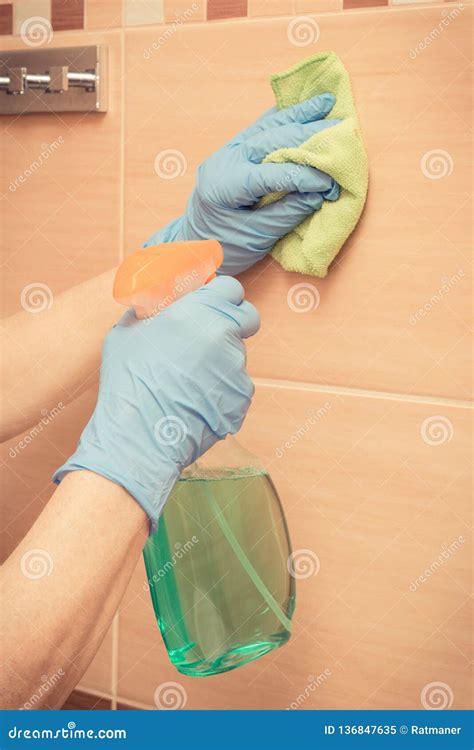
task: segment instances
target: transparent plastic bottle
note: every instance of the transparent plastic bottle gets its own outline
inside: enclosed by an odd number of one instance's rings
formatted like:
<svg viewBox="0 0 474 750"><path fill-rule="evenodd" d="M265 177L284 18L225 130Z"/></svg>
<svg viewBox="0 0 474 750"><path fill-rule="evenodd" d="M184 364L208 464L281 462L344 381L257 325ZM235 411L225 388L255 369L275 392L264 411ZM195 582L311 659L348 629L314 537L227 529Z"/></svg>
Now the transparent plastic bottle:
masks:
<svg viewBox="0 0 474 750"><path fill-rule="evenodd" d="M285 643L291 635L291 619L295 605L295 581L289 573L287 563L291 550L288 530L279 498L269 475L254 456L242 448L235 438L230 437L216 445L197 462L183 472L167 502L156 533L149 538L143 552L154 610L171 661L180 672L193 676L211 675L231 670L260 657Z"/></svg>

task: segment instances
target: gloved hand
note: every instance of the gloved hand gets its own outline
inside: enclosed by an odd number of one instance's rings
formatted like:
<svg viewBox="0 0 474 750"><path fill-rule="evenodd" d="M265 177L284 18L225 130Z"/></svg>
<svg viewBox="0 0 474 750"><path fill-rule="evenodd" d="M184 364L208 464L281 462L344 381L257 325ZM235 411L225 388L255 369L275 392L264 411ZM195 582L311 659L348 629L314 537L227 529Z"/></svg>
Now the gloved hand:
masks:
<svg viewBox="0 0 474 750"><path fill-rule="evenodd" d="M151 236L144 246L183 240L218 239L224 248L224 261L218 273L234 275L239 274L263 258L280 238L288 233L322 205L323 200L336 200L339 195L339 187L330 176L314 168L293 163L261 163L265 156L278 148L298 146L319 131L337 124L339 120L323 120L335 104L335 97L328 93L282 110L272 109L203 163L198 169L196 186L189 200L185 214ZM261 197L272 192L287 192L286 196L270 205L255 210L255 205Z"/></svg>
<svg viewBox="0 0 474 750"><path fill-rule="evenodd" d="M246 371L245 348L242 339L254 334L259 328L259 315L254 306L243 300L244 292L240 283L231 277L218 277L207 285L183 297L155 317L139 321L130 309L107 335L103 350L98 400L93 416L83 432L76 452L54 475L53 480L58 484L67 472L82 469L93 471L123 486L137 501L149 516L154 532L162 508L182 470L219 440L239 430L250 404L254 387Z"/></svg>

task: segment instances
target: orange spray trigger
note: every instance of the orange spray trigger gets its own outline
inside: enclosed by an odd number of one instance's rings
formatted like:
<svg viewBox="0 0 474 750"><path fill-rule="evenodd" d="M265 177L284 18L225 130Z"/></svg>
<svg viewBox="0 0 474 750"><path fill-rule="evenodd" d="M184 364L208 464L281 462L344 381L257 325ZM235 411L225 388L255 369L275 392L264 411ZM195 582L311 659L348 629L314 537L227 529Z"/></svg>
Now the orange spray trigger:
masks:
<svg viewBox="0 0 474 750"><path fill-rule="evenodd" d="M158 313L186 294L197 289L215 277L216 271L224 260L223 250L218 240L205 240L203 241L182 241L151 246L133 253L126 258L117 270L114 282L113 295L116 301L124 305L133 307L138 318L148 317Z"/></svg>

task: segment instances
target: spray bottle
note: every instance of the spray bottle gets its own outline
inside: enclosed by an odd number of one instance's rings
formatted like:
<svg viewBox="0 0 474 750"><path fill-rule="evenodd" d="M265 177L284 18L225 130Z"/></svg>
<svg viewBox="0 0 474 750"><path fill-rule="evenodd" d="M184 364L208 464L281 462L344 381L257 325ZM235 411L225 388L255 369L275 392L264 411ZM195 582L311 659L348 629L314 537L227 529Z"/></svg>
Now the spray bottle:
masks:
<svg viewBox="0 0 474 750"><path fill-rule="evenodd" d="M232 670L262 656L285 643L291 636L291 620L295 605L295 583L288 566L291 547L286 521L278 495L269 475L258 459L242 447L234 437L227 436L182 473L166 504L155 534L150 537L144 549L144 557L151 597L158 624L172 664L182 673L191 676L205 676ZM134 307L137 317L142 318L157 314L185 294L198 288L212 279L223 260L222 247L214 240L170 243L149 247L128 256L117 272L114 285L114 298L123 304Z"/></svg>

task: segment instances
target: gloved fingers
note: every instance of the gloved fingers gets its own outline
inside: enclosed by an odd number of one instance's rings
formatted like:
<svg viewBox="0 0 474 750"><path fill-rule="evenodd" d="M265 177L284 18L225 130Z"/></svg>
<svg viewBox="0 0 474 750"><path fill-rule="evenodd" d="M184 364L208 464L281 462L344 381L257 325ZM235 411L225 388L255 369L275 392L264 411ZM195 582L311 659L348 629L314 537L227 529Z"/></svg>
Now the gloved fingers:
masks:
<svg viewBox="0 0 474 750"><path fill-rule="evenodd" d="M273 115L279 111L277 107L273 106L264 112L251 124L240 131L229 141L227 145L241 143L252 134L258 132L264 128L264 122Z"/></svg>
<svg viewBox="0 0 474 750"><path fill-rule="evenodd" d="M266 194L274 192L313 192L324 193L332 189L334 185L334 179L327 174L315 168L294 163L266 163L250 167L247 180L247 190L255 202Z"/></svg>
<svg viewBox="0 0 474 750"><path fill-rule="evenodd" d="M235 276L247 270L265 257L271 248L271 238L268 238L270 243L269 247L262 250L257 249L248 245L246 240L240 240L240 246L234 247L226 256L223 263L216 273L221 274L226 274ZM250 224L253 219L249 219L249 226ZM256 213L254 210L252 214Z"/></svg>
<svg viewBox="0 0 474 750"><path fill-rule="evenodd" d="M247 139L242 147L248 159L254 163L259 163L269 154L277 149L284 148L297 147L319 132L338 124L340 120L320 120L304 124L298 123L293 123L274 128L268 129Z"/></svg>
<svg viewBox="0 0 474 750"><path fill-rule="evenodd" d="M240 381L236 384L241 395L240 404L240 413L236 414L232 420L227 424L227 434L235 434L240 430L244 422L253 398L255 391L255 386L245 370L241 374Z"/></svg>
<svg viewBox="0 0 474 750"><path fill-rule="evenodd" d="M325 193L323 194L324 200L332 202L337 200L340 196L340 187L338 183L334 181L334 183L331 189Z"/></svg>
<svg viewBox="0 0 474 750"><path fill-rule="evenodd" d="M240 143L252 136L268 128L272 128L291 123L305 123L322 119L327 116L335 104L336 98L332 93L327 93L315 96L305 101L283 109L272 108L263 113L253 124L239 132L230 143Z"/></svg>
<svg viewBox="0 0 474 750"><path fill-rule="evenodd" d="M265 128L294 123L305 123L322 119L328 115L334 106L336 99L334 94L327 92L286 108L278 110L274 113L264 118L264 122Z"/></svg>
<svg viewBox="0 0 474 750"><path fill-rule="evenodd" d="M233 434L239 431L244 421L252 400L255 391L255 387L246 370L244 364L238 369L233 368L230 370L223 372L221 379L217 385L219 391L223 380L226 384L226 391L232 394L231 408L228 408L224 414L220 410L215 410L209 414L208 421L209 427L216 436L220 439L225 438L229 433ZM208 394L211 398L213 394L211 388Z"/></svg>
<svg viewBox="0 0 474 750"><path fill-rule="evenodd" d="M241 284L235 278L228 276L219 276L196 292L207 298L206 304L220 315L237 324L239 334L241 338L246 338L255 334L260 326L260 316L256 308L250 303L244 300L244 290ZM212 326L209 332L212 336Z"/></svg>
<svg viewBox="0 0 474 750"><path fill-rule="evenodd" d="M259 330L261 322L260 315L258 311L254 305L246 300L245 300L232 311L232 316L239 326L241 338L248 338L254 335Z"/></svg>
<svg viewBox="0 0 474 750"><path fill-rule="evenodd" d="M240 305L244 298L244 289L241 283L236 279L230 276L221 275L217 277L200 289L201 292L214 292L220 295L226 301L234 305Z"/></svg>
<svg viewBox="0 0 474 750"><path fill-rule="evenodd" d="M320 193L291 193L271 204L258 209L253 212L253 228L259 233L274 237L279 239L291 231L309 216L321 208L324 200Z"/></svg>

